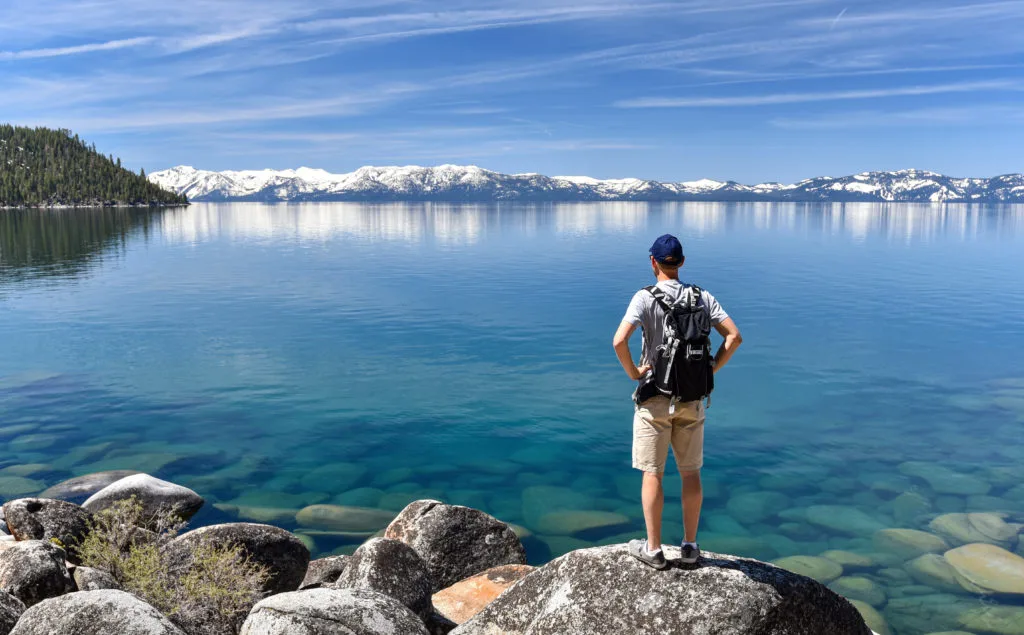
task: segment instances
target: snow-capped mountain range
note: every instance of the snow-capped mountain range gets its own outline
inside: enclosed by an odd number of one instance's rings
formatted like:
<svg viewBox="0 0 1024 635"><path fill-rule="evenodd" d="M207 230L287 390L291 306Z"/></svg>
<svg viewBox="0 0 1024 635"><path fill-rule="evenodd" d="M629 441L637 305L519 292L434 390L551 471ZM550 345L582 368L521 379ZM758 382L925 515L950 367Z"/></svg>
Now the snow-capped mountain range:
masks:
<svg viewBox="0 0 1024 635"><path fill-rule="evenodd" d="M534 173L504 174L472 166L443 165L435 167L363 167L351 173L335 174L316 169L211 172L183 165L148 175L151 181L169 190L187 195L191 201L258 201L262 202L339 201L439 201L464 202L509 201L742 201L869 202L1024 202L1024 174L1015 174L986 178L955 178L920 170L863 173L844 177L816 177L793 184L767 183L748 185L704 179L685 182L662 182L632 178L603 180L579 176L546 176Z"/></svg>

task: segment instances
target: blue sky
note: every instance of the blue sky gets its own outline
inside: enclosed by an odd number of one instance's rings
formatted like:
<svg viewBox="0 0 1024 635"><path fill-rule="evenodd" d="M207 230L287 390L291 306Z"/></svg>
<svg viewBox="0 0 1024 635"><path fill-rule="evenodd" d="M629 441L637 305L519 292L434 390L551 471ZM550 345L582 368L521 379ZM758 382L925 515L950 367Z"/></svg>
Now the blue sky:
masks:
<svg viewBox="0 0 1024 635"><path fill-rule="evenodd" d="M501 171L686 180L704 177L754 182L914 167L960 176L983 176L1024 171L1024 0L987 2L840 0L547 1L223 0L3 0L0 11L0 121L70 128L132 166L154 170L181 164L216 170L310 166L345 172L363 165L470 163Z"/></svg>

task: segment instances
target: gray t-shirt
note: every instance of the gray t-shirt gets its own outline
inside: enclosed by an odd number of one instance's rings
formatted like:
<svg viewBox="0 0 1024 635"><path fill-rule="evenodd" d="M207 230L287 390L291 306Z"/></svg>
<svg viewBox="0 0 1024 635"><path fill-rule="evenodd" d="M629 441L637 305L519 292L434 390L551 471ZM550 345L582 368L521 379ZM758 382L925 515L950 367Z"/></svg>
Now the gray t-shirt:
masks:
<svg viewBox="0 0 1024 635"><path fill-rule="evenodd" d="M653 363L653 359L648 359L649 352L654 351L663 341L663 311L648 291L641 289L633 297L622 320L643 328L643 342L640 365ZM711 322L714 327L729 317L714 297L707 291L702 289L701 295L703 303L710 309ZM686 288L679 280L667 280L656 283L658 287L674 300L679 300Z"/></svg>

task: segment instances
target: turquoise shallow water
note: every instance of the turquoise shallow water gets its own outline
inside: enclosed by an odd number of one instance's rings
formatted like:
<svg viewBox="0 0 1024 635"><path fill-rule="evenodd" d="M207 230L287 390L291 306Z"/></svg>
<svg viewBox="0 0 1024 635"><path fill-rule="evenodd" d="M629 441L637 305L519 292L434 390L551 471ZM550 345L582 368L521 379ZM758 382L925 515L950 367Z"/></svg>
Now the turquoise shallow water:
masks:
<svg viewBox="0 0 1024 635"><path fill-rule="evenodd" d="M195 524L253 518L301 531L317 553L349 552L372 530L333 507L329 522L295 514L311 503L377 509L368 525L380 524L412 499L431 497L481 508L523 528L530 559L537 564L571 549L640 535L639 476L630 470L631 384L618 367L609 341L633 291L651 281L644 254L652 239L667 230L681 236L689 258L683 276L711 290L742 329L746 343L722 374L708 416L702 546L768 560L844 549L864 558L846 564L837 589L868 602L898 635L961 629L977 633L1024 633L1024 595L967 591L941 562L917 559L920 537L875 535L882 528L915 529L942 536L944 548L981 540L1023 553L1015 523L1024 522L1024 364L1024 207L895 205L635 204L532 205L197 205L179 211L0 212L0 497L27 495L73 475L105 469L139 469L195 488L210 501ZM669 481L665 539L680 540L679 483ZM831 579L835 571L812 560L788 564Z"/></svg>

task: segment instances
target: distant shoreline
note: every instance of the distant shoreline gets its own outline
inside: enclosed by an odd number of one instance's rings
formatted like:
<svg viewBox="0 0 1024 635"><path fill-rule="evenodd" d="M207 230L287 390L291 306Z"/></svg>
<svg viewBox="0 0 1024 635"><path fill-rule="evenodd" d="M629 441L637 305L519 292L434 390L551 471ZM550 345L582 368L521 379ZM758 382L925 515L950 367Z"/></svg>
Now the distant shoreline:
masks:
<svg viewBox="0 0 1024 635"><path fill-rule="evenodd" d="M1024 202L1014 201L1002 201L998 202L961 200L933 201L831 200L778 200L756 199L561 199L495 199L485 200L425 198L383 199L364 199L346 198L279 200L263 200L247 198L222 200L192 200L187 203L165 204L72 204L16 206L0 205L0 211L41 210L108 209L166 209L191 207L193 203L222 205L241 204L268 206L293 206L314 204L347 203L370 205L409 204L437 204L466 206L477 205L584 205L618 203L650 204L673 203L750 204L791 205L912 205L939 208L950 206L991 207L1024 207Z"/></svg>
<svg viewBox="0 0 1024 635"><path fill-rule="evenodd" d="M96 208L115 208L119 209L132 208L163 208L186 207L190 205L190 202L182 203L130 203L91 202L87 203L55 204L11 205L0 205L0 210L30 210L34 209L43 210L58 210L73 209Z"/></svg>
<svg viewBox="0 0 1024 635"><path fill-rule="evenodd" d="M952 205L983 206L1024 206L1024 201L950 200L941 201L883 200L819 200L797 199L723 199L710 198L644 199L640 198L602 199L537 199L533 198L511 199L456 199L434 198L306 198L286 200L245 198L216 199L199 198L190 200L190 204L252 204L278 206L335 203L351 203L368 205L426 203L453 205L555 205L578 204L583 205L617 203L653 204L670 203L755 204L832 205L917 205L937 207Z"/></svg>

